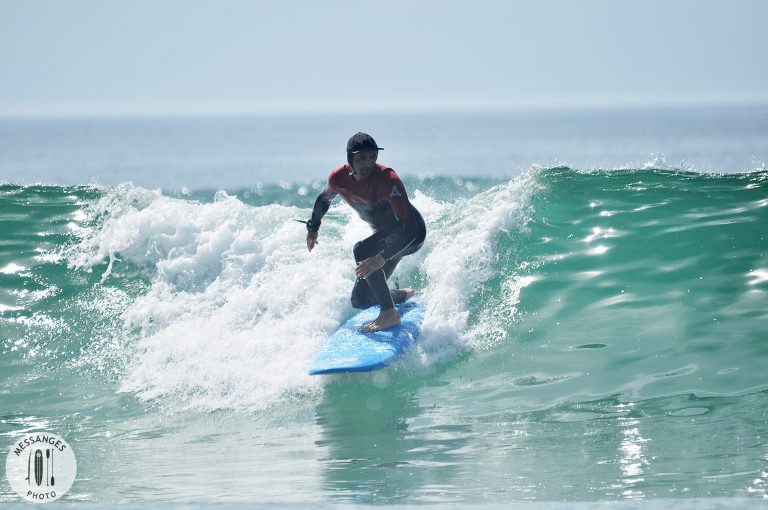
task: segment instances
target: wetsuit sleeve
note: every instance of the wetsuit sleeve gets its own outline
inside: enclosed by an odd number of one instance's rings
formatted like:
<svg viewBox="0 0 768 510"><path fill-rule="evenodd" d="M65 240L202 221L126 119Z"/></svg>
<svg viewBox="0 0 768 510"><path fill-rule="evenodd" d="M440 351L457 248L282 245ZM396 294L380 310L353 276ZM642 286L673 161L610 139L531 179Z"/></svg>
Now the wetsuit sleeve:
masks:
<svg viewBox="0 0 768 510"><path fill-rule="evenodd" d="M408 224L410 221L410 205L406 190L402 182L394 172L390 171L384 179L385 183L380 189L385 196L381 197L385 199L390 205L398 220L402 224Z"/></svg>
<svg viewBox="0 0 768 510"><path fill-rule="evenodd" d="M318 196L315 201L311 218L307 223L307 230L310 232L318 232L323 217L327 212L330 207L332 201L339 192L334 191L330 182Z"/></svg>

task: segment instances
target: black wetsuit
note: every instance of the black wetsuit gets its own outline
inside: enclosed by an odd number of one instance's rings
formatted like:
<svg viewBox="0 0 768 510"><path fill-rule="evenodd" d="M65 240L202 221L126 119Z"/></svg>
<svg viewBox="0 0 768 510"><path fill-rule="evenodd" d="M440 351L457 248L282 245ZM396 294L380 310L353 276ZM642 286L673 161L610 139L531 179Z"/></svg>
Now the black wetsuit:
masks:
<svg viewBox="0 0 768 510"><path fill-rule="evenodd" d="M379 254L387 261L382 268L369 275L367 279L357 279L350 298L354 308L367 308L378 303L382 310L392 309L394 305L405 301L405 292L401 290L390 290L386 282L403 256L411 254L420 249L426 236L426 229L423 218L409 201L404 186L394 170L378 164L369 178L358 182L350 175L351 167L347 164L337 168L330 174L327 187L317 198L314 205L312 216L307 225L309 231L316 232L333 199L338 193L374 231L373 235L355 244L353 251L356 263Z"/></svg>

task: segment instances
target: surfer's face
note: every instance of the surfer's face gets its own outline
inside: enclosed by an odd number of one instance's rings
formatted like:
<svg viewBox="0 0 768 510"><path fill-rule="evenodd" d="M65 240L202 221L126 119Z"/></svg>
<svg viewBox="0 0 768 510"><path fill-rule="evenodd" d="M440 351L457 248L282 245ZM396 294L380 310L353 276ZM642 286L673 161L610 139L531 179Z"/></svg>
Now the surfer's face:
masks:
<svg viewBox="0 0 768 510"><path fill-rule="evenodd" d="M378 150L366 150L352 155L351 165L353 169L352 175L354 179L359 180L367 179L372 173L375 168L378 154Z"/></svg>

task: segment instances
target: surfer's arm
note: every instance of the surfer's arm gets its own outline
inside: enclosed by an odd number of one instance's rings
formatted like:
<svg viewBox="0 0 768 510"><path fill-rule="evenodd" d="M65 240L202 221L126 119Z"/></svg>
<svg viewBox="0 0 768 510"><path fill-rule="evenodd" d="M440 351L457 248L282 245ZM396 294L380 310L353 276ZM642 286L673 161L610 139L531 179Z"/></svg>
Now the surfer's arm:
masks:
<svg viewBox="0 0 768 510"><path fill-rule="evenodd" d="M318 232L323 217L329 209L332 201L338 193L327 186L324 191L319 194L315 201L311 218L307 223L307 232L314 233Z"/></svg>
<svg viewBox="0 0 768 510"><path fill-rule="evenodd" d="M384 196L380 197L388 202L400 224L407 225L411 222L410 205L407 193L403 184L394 171L390 171L386 176L386 184L379 188Z"/></svg>
<svg viewBox="0 0 768 510"><path fill-rule="evenodd" d="M319 194L315 202L311 218L306 222L307 228L306 244L310 253L317 243L318 233L322 218L327 212L333 199L338 193L332 190L329 185L323 192Z"/></svg>
<svg viewBox="0 0 768 510"><path fill-rule="evenodd" d="M421 236L424 227L420 215L411 213L412 206L409 201L407 193L402 182L394 172L389 172L386 178L386 185L380 187L382 194L380 198L386 200L392 209L399 225L392 230L392 234L386 237L385 247L380 254L386 262L397 257Z"/></svg>

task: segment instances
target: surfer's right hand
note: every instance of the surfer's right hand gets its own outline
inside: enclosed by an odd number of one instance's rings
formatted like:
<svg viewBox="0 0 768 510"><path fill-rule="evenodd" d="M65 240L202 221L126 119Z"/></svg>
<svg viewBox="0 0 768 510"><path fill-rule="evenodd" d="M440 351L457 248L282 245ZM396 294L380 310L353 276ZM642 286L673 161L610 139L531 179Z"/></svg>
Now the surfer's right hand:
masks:
<svg viewBox="0 0 768 510"><path fill-rule="evenodd" d="M308 250L311 252L315 245L320 243L317 241L318 236L318 232L308 232L307 234L306 241Z"/></svg>

